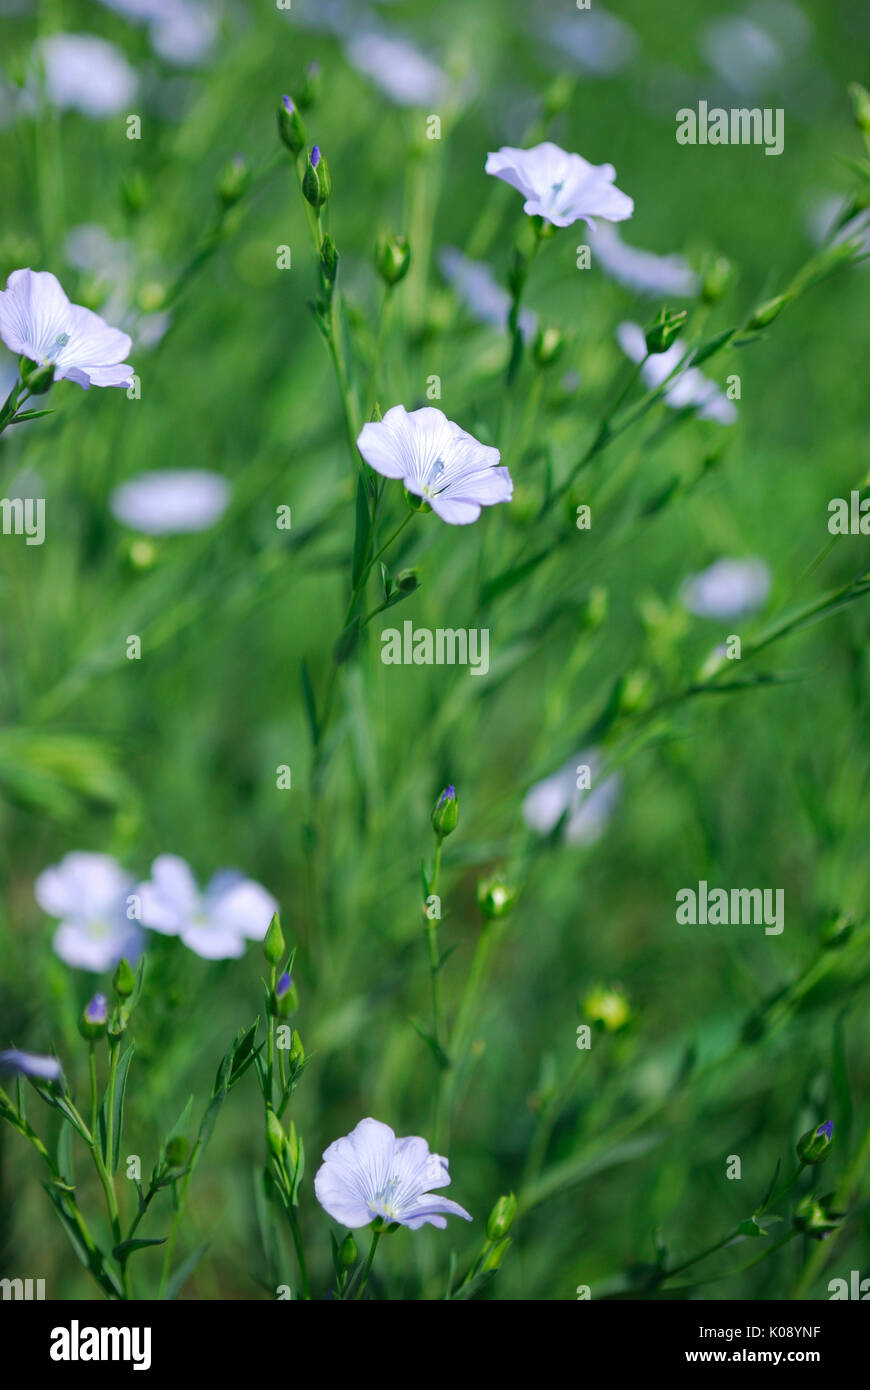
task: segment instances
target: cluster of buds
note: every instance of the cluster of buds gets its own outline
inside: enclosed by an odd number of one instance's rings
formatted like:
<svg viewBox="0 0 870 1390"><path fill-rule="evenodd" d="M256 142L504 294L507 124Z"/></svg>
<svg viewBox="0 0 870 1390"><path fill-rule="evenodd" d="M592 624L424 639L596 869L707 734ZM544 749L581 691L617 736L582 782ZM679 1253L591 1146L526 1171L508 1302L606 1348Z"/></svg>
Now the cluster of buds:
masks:
<svg viewBox="0 0 870 1390"><path fill-rule="evenodd" d="M269 1012L272 1017L284 1018L297 1009L299 1003L297 991L290 972L292 958L286 958L286 944L277 912L271 921L263 942L264 957L271 968L271 984L269 988Z"/></svg>
<svg viewBox="0 0 870 1390"><path fill-rule="evenodd" d="M137 988L137 978L127 960L122 958L115 970L112 983L116 999L115 1007L111 1009L106 994L96 993L86 1005L79 1019L79 1032L86 1041L93 1043L107 1035L114 1042L121 1038L126 1030L136 1000Z"/></svg>

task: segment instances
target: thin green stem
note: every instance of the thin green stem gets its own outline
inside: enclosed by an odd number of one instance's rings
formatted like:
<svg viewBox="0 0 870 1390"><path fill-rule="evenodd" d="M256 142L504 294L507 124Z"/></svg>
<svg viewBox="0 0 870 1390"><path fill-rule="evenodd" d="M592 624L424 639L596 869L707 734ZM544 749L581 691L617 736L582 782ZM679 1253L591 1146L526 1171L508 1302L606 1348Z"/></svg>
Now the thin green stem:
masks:
<svg viewBox="0 0 870 1390"><path fill-rule="evenodd" d="M361 1299L366 1287L379 1241L382 1233L379 1229L374 1229L372 1235L372 1239L362 1276L356 1296L357 1300Z"/></svg>

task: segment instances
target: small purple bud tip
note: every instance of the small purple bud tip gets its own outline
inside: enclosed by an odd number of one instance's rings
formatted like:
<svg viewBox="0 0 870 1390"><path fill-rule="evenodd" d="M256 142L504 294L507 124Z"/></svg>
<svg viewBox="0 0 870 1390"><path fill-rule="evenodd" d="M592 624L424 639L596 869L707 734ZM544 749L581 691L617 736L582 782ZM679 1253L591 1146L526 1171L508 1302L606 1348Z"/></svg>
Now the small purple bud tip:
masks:
<svg viewBox="0 0 870 1390"><path fill-rule="evenodd" d="M92 1024L101 1025L107 1021L108 1011L107 999L105 995L99 993L95 994L86 1007L85 1016L88 1022Z"/></svg>
<svg viewBox="0 0 870 1390"><path fill-rule="evenodd" d="M282 103L285 109L288 114L293 114L295 109L294 104L289 95L285 94L282 98Z"/></svg>
<svg viewBox="0 0 870 1390"><path fill-rule="evenodd" d="M828 1121L818 1127L816 1132L817 1136L825 1135L830 1143L832 1136L834 1124L833 1121Z"/></svg>
<svg viewBox="0 0 870 1390"><path fill-rule="evenodd" d="M275 988L276 996L280 998L288 993L292 986L292 978L289 973L285 972L279 978Z"/></svg>
<svg viewBox="0 0 870 1390"><path fill-rule="evenodd" d="M453 785L449 785L444 790L438 803L439 806L444 804L445 802L455 800L455 789Z"/></svg>
<svg viewBox="0 0 870 1390"><path fill-rule="evenodd" d="M311 167L316 168L321 160L321 152L319 146L315 145L312 149L310 159Z"/></svg>

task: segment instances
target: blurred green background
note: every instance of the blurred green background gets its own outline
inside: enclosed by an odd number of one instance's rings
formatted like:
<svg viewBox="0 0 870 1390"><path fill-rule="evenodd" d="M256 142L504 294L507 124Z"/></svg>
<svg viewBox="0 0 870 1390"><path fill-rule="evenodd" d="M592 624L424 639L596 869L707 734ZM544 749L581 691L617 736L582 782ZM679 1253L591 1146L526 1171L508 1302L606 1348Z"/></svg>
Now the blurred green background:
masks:
<svg viewBox="0 0 870 1390"><path fill-rule="evenodd" d="M807 292L752 346L709 363L711 377L740 373L739 423L726 429L657 408L586 473L594 526L575 533L521 584L487 602L484 586L530 535L548 463L560 477L587 445L625 367L613 331L623 319L648 324L659 305L575 264L582 224L560 233L539 255L525 303L569 337L560 365L540 374L529 363L505 402L506 334L475 322L437 272L439 247L468 248L484 206L493 210L486 259L503 284L522 217L520 196L484 177L486 151L524 142L552 94L548 137L596 163L611 162L636 208L624 240L662 254L730 257L740 276L704 331L727 329L785 284L812 252L813 215L826 197L850 193L861 148L845 87L867 73L870 14L847 0L780 6L614 3L595 43L576 36L589 17L568 3L330 5L210 4L218 31L198 63L175 64L152 49L147 28L97 3L2 3L0 116L0 279L21 266L54 270L72 299L105 309L112 285L70 261L69 230L92 223L128 245L127 313L159 310L215 224L220 171L241 152L255 175L212 254L185 284L162 342L132 349L142 397L58 385L51 417L8 431L0 443L5 495L35 476L46 500L46 544L0 543L0 913L0 1044L58 1051L82 1088L86 1072L74 1020L97 982L51 956L51 925L33 901L34 877L72 848L109 851L142 878L158 852L183 854L199 877L237 865L279 898L301 1000L296 1022L312 1060L292 1106L308 1162L302 1219L316 1289L329 1286L328 1222L309 1185L321 1150L368 1113L409 1134L429 1132L433 1059L408 1020L428 1020L428 983L420 911L420 858L431 859L430 810L444 783L457 785L462 818L443 855L443 990L455 1011L480 930L475 883L494 867L525 880L494 955L450 1129L451 1195L474 1213L475 1226L399 1234L381 1248L373 1288L378 1297L439 1297L450 1249L467 1264L500 1191L525 1191L527 1203L490 1298L563 1299L631 1290L631 1270L654 1259L653 1230L679 1263L747 1217L801 1132L831 1117L837 1125L822 1190L848 1183L850 1218L820 1256L801 1238L749 1271L699 1288L688 1296L754 1298L827 1297L827 1279L867 1269L870 1226L862 1146L868 1120L867 605L857 602L775 646L750 667L789 681L674 703L655 720L611 728L606 749L623 777L620 801L593 847L541 844L522 825L526 790L585 747L618 677L643 669L660 699L684 688L727 632L749 640L780 612L845 583L867 562L863 537L829 539L827 506L867 475L867 271L858 265ZM382 624L490 628L493 671L484 681L462 669L382 666L377 621L339 678L334 737L313 827L300 662L323 693L346 600L355 507L338 394L309 305L317 284L303 202L275 131L275 106L318 59L323 87L305 125L327 156L335 185L326 220L341 253L341 285L364 384L383 302L371 256L379 230L409 234L414 268L397 292L376 395L381 405L421 406L434 373L447 415L502 452L515 478L515 500L464 529L415 518L392 567L419 566L421 589ZM220 1053L262 1009L260 952L215 965L155 936L137 1025L125 1147L147 1165L191 1091L201 1108ZM268 1297L253 1187L265 1153L253 1078L233 1091L191 1190L181 1252L211 1239L186 1297ZM122 49L141 86L124 110L99 120L22 102L37 38L58 31L98 33ZM158 541L148 564L107 508L112 488L145 469L211 468L232 482L233 504L212 531ZM2 1133L3 1274L39 1274L55 1298L92 1295L16 1135ZM399 108L349 60L347 37L373 26L411 38L450 74L449 95L421 110ZM682 612L679 585L721 555L764 557L774 581L764 612L723 626ZM675 111L698 102L784 107L785 152L676 145ZM784 888L787 928L677 926L674 894L698 883ZM626 992L631 1026L578 1053L575 1034L590 989L615 982ZM777 1025L748 1041L743 1023L818 959ZM856 928L841 950L817 953L825 921L852 912ZM748 1242L698 1268L698 1280L747 1263L761 1242ZM609 590L608 620L591 634L582 617L591 585ZM715 20L766 32L775 53L737 28L737 67ZM137 1256L140 1291L156 1280L160 1254ZM426 114L442 114L443 139L425 140ZM389 518L403 516L399 485L389 485ZM127 635L142 636L142 660L126 660ZM142 140L126 139L128 113L142 116ZM275 529L279 506L292 507L292 531ZM731 1154L742 1156L742 1180L724 1178ZM280 764L292 767L292 790L275 788ZM292 271L275 268L280 245L292 248ZM158 1201L145 1234L165 1234ZM141 177L142 207L121 197Z"/></svg>

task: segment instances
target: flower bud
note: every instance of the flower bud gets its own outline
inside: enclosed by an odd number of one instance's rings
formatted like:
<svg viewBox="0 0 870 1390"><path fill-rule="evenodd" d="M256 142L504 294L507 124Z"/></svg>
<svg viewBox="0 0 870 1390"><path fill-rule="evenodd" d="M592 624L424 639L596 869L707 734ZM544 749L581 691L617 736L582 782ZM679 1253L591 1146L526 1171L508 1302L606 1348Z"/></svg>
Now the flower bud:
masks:
<svg viewBox="0 0 870 1390"><path fill-rule="evenodd" d="M305 1059L305 1052L299 1032L294 1029L291 1038L291 1046L289 1052L289 1059L292 1066L297 1067L301 1065Z"/></svg>
<svg viewBox="0 0 870 1390"><path fill-rule="evenodd" d="M114 973L112 982L115 993L121 999L129 998L135 990L135 975L130 965L126 959L122 958L119 962Z"/></svg>
<svg viewBox="0 0 870 1390"><path fill-rule="evenodd" d="M846 944L853 932L855 919L855 914L850 911L835 912L826 920L821 929L820 936L822 945L826 949L837 949Z"/></svg>
<svg viewBox="0 0 870 1390"><path fill-rule="evenodd" d="M534 360L539 367L544 368L554 365L563 354L566 344L565 338L561 330L553 326L539 329L534 342L533 351Z"/></svg>
<svg viewBox="0 0 870 1390"><path fill-rule="evenodd" d="M306 144L306 131L298 111L292 100L288 95L284 95L279 103L277 111L277 120L279 136L282 142L294 157L302 151Z"/></svg>
<svg viewBox="0 0 870 1390"><path fill-rule="evenodd" d="M304 197L314 208L319 208L325 204L332 190L332 186L327 163L320 150L319 146L312 147L303 178L302 189Z"/></svg>
<svg viewBox="0 0 870 1390"><path fill-rule="evenodd" d="M489 1273L498 1270L506 1253L512 1242L509 1237L505 1237L489 1250L480 1264L480 1273Z"/></svg>
<svg viewBox="0 0 870 1390"><path fill-rule="evenodd" d="M784 294L775 297L765 302L756 309L748 320L746 327L748 331L757 331L766 327L774 321L790 301L791 295Z"/></svg>
<svg viewBox="0 0 870 1390"><path fill-rule="evenodd" d="M498 875L479 882L477 888L477 901L482 914L488 919L499 919L507 916L512 910L519 895L519 890L514 886L510 886Z"/></svg>
<svg viewBox="0 0 870 1390"><path fill-rule="evenodd" d="M45 394L50 388L54 379L54 364L50 362L35 363L23 357L19 364L23 383L30 395L35 396ZM58 346L64 346L65 342L58 339ZM67 335L61 335L65 340Z"/></svg>
<svg viewBox="0 0 870 1390"><path fill-rule="evenodd" d="M79 1021L79 1030L82 1037L91 1042L105 1035L108 1018L108 1003L105 995L97 992L86 1006Z"/></svg>
<svg viewBox="0 0 870 1390"><path fill-rule="evenodd" d="M705 304L716 304L723 298L734 278L734 268L731 262L725 257L718 257L707 266L702 275L701 286L701 299Z"/></svg>
<svg viewBox="0 0 870 1390"><path fill-rule="evenodd" d="M224 207L228 209L237 203L243 196L250 182L251 174L245 158L238 153L224 169L219 179L217 189L217 195Z"/></svg>
<svg viewBox="0 0 870 1390"><path fill-rule="evenodd" d="M650 680L648 674L642 670L631 670L620 679L618 700L620 712L626 714L636 713L648 707L652 693Z"/></svg>
<svg viewBox="0 0 870 1390"><path fill-rule="evenodd" d="M808 1192L797 1205L793 1217L793 1223L797 1230L815 1239L824 1239L840 1225L843 1214L832 1207L833 1193L817 1198Z"/></svg>
<svg viewBox="0 0 870 1390"><path fill-rule="evenodd" d="M268 1148L274 1157L280 1160L283 1154L284 1148L287 1141L278 1117L272 1109L268 1109L266 1115L266 1135Z"/></svg>
<svg viewBox="0 0 870 1390"><path fill-rule="evenodd" d="M590 1021L609 1032L618 1032L626 1026L631 1018L631 1011L626 997L618 986L613 985L609 987L597 986L588 992L582 1003L583 1012Z"/></svg>
<svg viewBox="0 0 870 1390"><path fill-rule="evenodd" d="M334 285L337 275L339 256L333 237L328 232L323 239L320 252L320 260L321 272L324 282L327 287Z"/></svg>
<svg viewBox="0 0 870 1390"><path fill-rule="evenodd" d="M500 1196L493 1207L488 1218L486 1230L487 1238L493 1242L500 1240L508 1233L515 1217L517 1208L517 1198L512 1194Z"/></svg>
<svg viewBox="0 0 870 1390"><path fill-rule="evenodd" d="M687 310L668 311L666 307L662 307L656 319L647 331L645 337L647 352L651 354L659 354L665 352L672 344L685 324L687 317Z"/></svg>
<svg viewBox="0 0 870 1390"><path fill-rule="evenodd" d="M832 1143L833 1121L827 1121L816 1129L808 1131L799 1139L796 1148L798 1158L803 1165L814 1165L823 1161L826 1157Z"/></svg>
<svg viewBox="0 0 870 1390"><path fill-rule="evenodd" d="M455 830L459 817L458 800L453 786L449 785L442 792L433 810L431 819L433 830L440 841Z"/></svg>
<svg viewBox="0 0 870 1390"><path fill-rule="evenodd" d="M307 111L314 105L319 95L322 81L322 65L316 61L312 61L307 66L303 80L297 96L297 101L300 111Z"/></svg>
<svg viewBox="0 0 870 1390"><path fill-rule="evenodd" d="M417 569L409 568L399 572L396 578L396 588L404 594L410 594L416 591L419 586L419 577Z"/></svg>
<svg viewBox="0 0 870 1390"><path fill-rule="evenodd" d="M165 1157L167 1164L170 1168L182 1168L186 1163L188 1152L187 1140L182 1135L176 1135L167 1142L165 1150Z"/></svg>
<svg viewBox="0 0 870 1390"><path fill-rule="evenodd" d="M343 1242L340 1248L340 1260L344 1268L350 1268L356 1261L358 1257L358 1252L355 1240L352 1233L348 1233Z"/></svg>
<svg viewBox="0 0 870 1390"><path fill-rule="evenodd" d="M392 287L399 283L406 275L410 265L411 253L408 239L404 235L384 234L378 238L375 253L375 266L381 278L387 286Z"/></svg>
<svg viewBox="0 0 870 1390"><path fill-rule="evenodd" d="M404 494L407 505L412 512L425 512L430 510L429 505L425 498L416 494L411 492L405 486Z"/></svg>
<svg viewBox="0 0 870 1390"><path fill-rule="evenodd" d="M281 929L279 917L277 913L272 917L263 942L264 957L271 966L278 966L284 957L286 949L286 943Z"/></svg>
<svg viewBox="0 0 870 1390"><path fill-rule="evenodd" d="M870 135L870 93L860 84L853 82L848 89L852 102L855 122L859 130L866 135Z"/></svg>
<svg viewBox="0 0 870 1390"><path fill-rule="evenodd" d="M285 971L276 982L270 1001L270 1010L273 1015L282 1017L286 1016L298 1007L298 993L290 975Z"/></svg>

